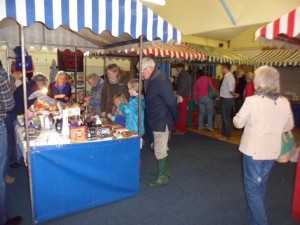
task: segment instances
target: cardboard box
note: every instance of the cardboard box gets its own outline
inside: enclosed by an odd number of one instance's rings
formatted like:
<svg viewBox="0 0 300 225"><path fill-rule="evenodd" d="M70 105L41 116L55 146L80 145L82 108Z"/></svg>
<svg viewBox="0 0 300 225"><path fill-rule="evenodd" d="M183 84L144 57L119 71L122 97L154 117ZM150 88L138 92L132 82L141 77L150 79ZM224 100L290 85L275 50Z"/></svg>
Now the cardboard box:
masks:
<svg viewBox="0 0 300 225"><path fill-rule="evenodd" d="M81 143L87 141L88 131L88 130L87 126L78 126L80 127L70 128L70 135L71 143Z"/></svg>

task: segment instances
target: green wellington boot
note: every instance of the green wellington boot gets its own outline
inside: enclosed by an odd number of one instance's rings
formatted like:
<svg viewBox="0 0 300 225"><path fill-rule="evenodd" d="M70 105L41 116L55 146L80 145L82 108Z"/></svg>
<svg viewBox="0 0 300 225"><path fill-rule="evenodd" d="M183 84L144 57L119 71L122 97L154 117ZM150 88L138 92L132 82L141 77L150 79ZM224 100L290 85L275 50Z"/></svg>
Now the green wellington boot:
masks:
<svg viewBox="0 0 300 225"><path fill-rule="evenodd" d="M159 186L168 184L168 175L167 173L169 169L169 163L168 156L165 157L165 158L158 160L158 174L157 179L149 182L148 185L151 187L157 187Z"/></svg>
<svg viewBox="0 0 300 225"><path fill-rule="evenodd" d="M167 159L168 167L166 168L168 168L166 173L169 178L171 174L170 171L170 165L169 167L170 163L170 158L169 153L166 157ZM158 175L158 162L157 164L157 168L155 170L151 171L150 170L150 175L155 176L157 177Z"/></svg>

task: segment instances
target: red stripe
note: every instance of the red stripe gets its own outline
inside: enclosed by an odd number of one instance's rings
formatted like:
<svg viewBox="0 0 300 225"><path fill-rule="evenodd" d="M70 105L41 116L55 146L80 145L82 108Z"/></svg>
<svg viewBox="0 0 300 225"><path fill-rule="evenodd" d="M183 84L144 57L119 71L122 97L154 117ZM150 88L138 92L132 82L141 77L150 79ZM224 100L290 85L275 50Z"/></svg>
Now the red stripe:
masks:
<svg viewBox="0 0 300 225"><path fill-rule="evenodd" d="M262 27L264 28L261 28L260 32L260 36L265 37L266 35L266 26Z"/></svg>
<svg viewBox="0 0 300 225"><path fill-rule="evenodd" d="M273 33L272 37L275 38L278 36L280 28L280 18L276 20L275 20L273 24Z"/></svg>
<svg viewBox="0 0 300 225"><path fill-rule="evenodd" d="M289 37L293 37L294 35L295 18L295 16L296 10L294 10L290 12L288 16L288 27L287 34Z"/></svg>

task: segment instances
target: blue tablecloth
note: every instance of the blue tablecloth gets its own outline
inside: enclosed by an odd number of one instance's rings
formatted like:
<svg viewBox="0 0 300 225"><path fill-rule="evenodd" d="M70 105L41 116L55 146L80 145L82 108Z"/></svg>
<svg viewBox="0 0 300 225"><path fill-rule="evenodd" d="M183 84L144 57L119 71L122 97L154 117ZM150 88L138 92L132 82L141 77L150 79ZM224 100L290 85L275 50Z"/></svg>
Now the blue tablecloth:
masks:
<svg viewBox="0 0 300 225"><path fill-rule="evenodd" d="M104 204L137 195L139 191L140 153L140 138L131 138L108 141L77 144L71 144L33 147L29 153L30 159L30 169L32 193L34 220L37 223L53 218Z"/></svg>

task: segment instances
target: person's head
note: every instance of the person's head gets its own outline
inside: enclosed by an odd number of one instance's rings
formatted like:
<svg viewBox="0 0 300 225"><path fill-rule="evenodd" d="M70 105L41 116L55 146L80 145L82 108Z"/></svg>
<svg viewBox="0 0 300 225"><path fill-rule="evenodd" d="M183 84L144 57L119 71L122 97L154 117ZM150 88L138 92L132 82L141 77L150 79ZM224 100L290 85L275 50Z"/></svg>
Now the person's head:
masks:
<svg viewBox="0 0 300 225"><path fill-rule="evenodd" d="M245 75L244 71L240 69L238 70L237 70L235 75L237 79L238 79Z"/></svg>
<svg viewBox="0 0 300 225"><path fill-rule="evenodd" d="M228 74L226 73L230 72L231 66L229 63L225 63L221 65L223 75Z"/></svg>
<svg viewBox="0 0 300 225"><path fill-rule="evenodd" d="M39 89L46 88L48 84L48 78L43 74L38 72L37 74L36 72L36 75L32 77L32 81L34 81L38 87Z"/></svg>
<svg viewBox="0 0 300 225"><path fill-rule="evenodd" d="M198 69L200 70L197 70L196 74L197 78L198 78L205 75L203 70L202 69Z"/></svg>
<svg viewBox="0 0 300 225"><path fill-rule="evenodd" d="M256 90L262 90L274 93L279 93L280 89L280 75L278 71L278 70L273 67L267 66L261 66L255 71L254 84Z"/></svg>
<svg viewBox="0 0 300 225"><path fill-rule="evenodd" d="M137 96L139 92L139 79L131 79L128 83L128 91L130 95L131 96Z"/></svg>
<svg viewBox="0 0 300 225"><path fill-rule="evenodd" d="M120 78L123 73L123 72L117 64L110 64L106 66L107 75L110 83L113 84L119 83L120 82Z"/></svg>
<svg viewBox="0 0 300 225"><path fill-rule="evenodd" d="M123 93L119 93L117 94L113 97L113 101L115 106L119 106L121 103L128 104L128 101L126 97Z"/></svg>
<svg viewBox="0 0 300 225"><path fill-rule="evenodd" d="M98 82L100 79L100 78L96 73L92 73L88 75L87 78L88 83L93 87L96 87Z"/></svg>
<svg viewBox="0 0 300 225"><path fill-rule="evenodd" d="M58 85L59 86L63 86L67 83L68 75L63 71L59 71L56 76L55 79L55 80Z"/></svg>
<svg viewBox="0 0 300 225"><path fill-rule="evenodd" d="M176 65L176 69L177 73L180 73L183 69L184 71L184 64L183 63L179 63Z"/></svg>
<svg viewBox="0 0 300 225"><path fill-rule="evenodd" d="M253 72L250 72L246 73L245 77L247 81L248 82L249 82L253 81L254 77L254 73Z"/></svg>
<svg viewBox="0 0 300 225"><path fill-rule="evenodd" d="M142 63L141 69L142 67L142 71L139 71L141 75L144 78L142 79L148 80L151 76L155 68L155 63L153 59L149 57L144 57L142 60L141 65ZM138 70L140 69L139 66L140 66L139 61L136 66Z"/></svg>

